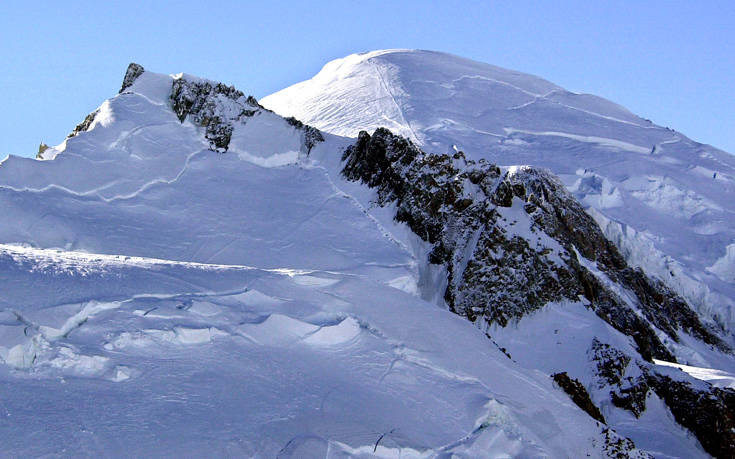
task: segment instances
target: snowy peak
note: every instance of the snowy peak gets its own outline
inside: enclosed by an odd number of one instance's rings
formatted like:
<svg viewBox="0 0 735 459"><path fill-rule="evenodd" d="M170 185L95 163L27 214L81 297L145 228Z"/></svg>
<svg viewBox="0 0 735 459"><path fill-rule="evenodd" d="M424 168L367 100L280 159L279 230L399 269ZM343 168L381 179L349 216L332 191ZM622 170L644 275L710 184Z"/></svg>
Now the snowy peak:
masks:
<svg viewBox="0 0 735 459"><path fill-rule="evenodd" d="M68 142L76 143L75 136L97 129L97 138L106 130L127 136L137 128L146 129L171 124L177 119L182 129L186 130L193 126L202 136L211 151L225 152L232 148L238 154L261 164L272 164L279 165L295 161L300 153L308 154L315 145L325 140L318 130L293 118L285 119L262 107L254 97L246 95L232 86L183 73L168 75L145 71L140 64L130 63L123 79L122 87L118 95L106 101L77 125L62 144L39 153L37 159L52 159L68 148ZM260 153L251 155L241 143L247 143L252 135L271 136L273 154L263 158ZM82 150L87 150L98 159L108 155L118 151L122 141L122 136L104 146L96 145L93 151L85 147L86 141L81 141ZM142 123L153 126L135 126Z"/></svg>
<svg viewBox="0 0 735 459"><path fill-rule="evenodd" d="M434 138L428 133L448 124L455 124L458 129L474 127L463 122L463 118L482 116L485 121L496 118L500 111L509 111L503 118L510 117L518 121L531 116L535 107L525 108L537 104L542 107L563 106L572 112L593 113L599 118L637 125L646 125L645 121L636 117L622 107L591 95L575 94L538 77L439 52L416 50L383 50L356 54L330 62L312 79L295 85L263 99L263 104L279 113L292 115L327 131L354 137L362 128L371 131L378 127L386 127L397 133L433 146ZM503 120L495 119L487 135L505 136ZM445 143L436 145L442 153L449 147ZM470 151L470 145L462 144L463 149ZM477 96L481 96L482 104L478 104ZM461 119L455 115L464 112Z"/></svg>
<svg viewBox="0 0 735 459"><path fill-rule="evenodd" d="M343 455L492 457L510 452L523 457L648 457L640 448L662 455L696 457L735 450L732 384L733 360L720 329L695 315L679 296L636 267L629 266L574 196L604 192L606 206L628 198L613 179L583 170L570 191L552 173L533 166L497 166L477 152L535 151L559 145L532 140L552 138L641 155L635 139L580 132L538 136L520 125L503 123L504 141L466 155L460 149L482 127L458 128L463 113L484 115L471 95L549 98L561 90L543 80L438 53L398 50L352 56L326 69L327 89L346 91L337 104L329 94L309 106L342 123L341 103L365 102L357 114L392 123L413 138L424 139L442 130L423 129L421 99L452 128L441 132L457 146L439 155L383 128L351 139L320 132L295 118L283 118L231 86L185 74L164 75L130 64L120 92L91 113L61 145L43 151L44 161L12 157L0 164L0 276L6 281L0 303L0 383L15 388L3 402L11 430L8 451L38 455L58 452L60 447L90 455L107 455L106 445L123 444L135 455L308 456ZM47 421L39 410L60 418L57 438L34 439ZM101 405L84 402L98 396L113 402ZM94 431L94 443L79 432ZM465 104L452 113L453 99ZM716 272L727 273L727 260Z"/></svg>
<svg viewBox="0 0 735 459"><path fill-rule="evenodd" d="M509 450L527 456L568 456L582 452L593 457L639 453L632 443L578 409L548 376L522 367L497 350L473 324L416 296L417 260L410 251L406 229L372 214L367 202L372 190L340 178L340 156L352 140L322 134L297 120L281 118L233 88L186 75L161 75L133 67L121 93L106 101L45 161L11 157L0 165L0 274L5 281L0 306L0 385L15 388L1 406L10 431L5 449L19 455L56 454L60 450L98 456L113 454L109 445L123 445L132 455L201 455L257 457L335 455L492 456ZM53 437L33 438L50 420L59 420Z"/></svg>
<svg viewBox="0 0 735 459"><path fill-rule="evenodd" d="M640 267L650 275L659 278L694 307L707 321L729 330L735 330L735 286L731 273L735 271L735 260L730 254L735 243L735 158L712 147L693 142L684 135L634 115L625 108L594 95L572 93L541 78L438 52L410 50L388 50L352 55L328 63L315 77L261 99L263 105L285 116L294 116L327 132L355 136L363 129L370 132L381 126L414 141L426 152L451 154L458 148L471 160L485 159L499 165L527 164L550 169L585 206L632 266Z"/></svg>

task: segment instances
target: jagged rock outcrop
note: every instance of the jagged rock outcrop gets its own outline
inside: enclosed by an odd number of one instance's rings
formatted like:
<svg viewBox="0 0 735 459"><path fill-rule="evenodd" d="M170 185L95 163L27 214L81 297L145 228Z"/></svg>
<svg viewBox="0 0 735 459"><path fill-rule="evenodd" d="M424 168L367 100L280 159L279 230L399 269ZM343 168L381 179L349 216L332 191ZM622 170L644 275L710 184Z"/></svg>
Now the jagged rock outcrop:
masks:
<svg viewBox="0 0 735 459"><path fill-rule="evenodd" d="M213 151L224 152L228 150L234 128L235 123L246 123L247 119L257 115L266 109L261 106L254 97L245 95L234 87L202 80L191 80L184 77L174 79L170 97L172 108L181 122L189 117L192 122L205 128L205 136ZM322 134L316 129L292 118L286 120L290 125L302 131L302 142L308 154L316 143L324 141Z"/></svg>
<svg viewBox="0 0 735 459"><path fill-rule="evenodd" d="M622 352L607 344L601 342L595 338L588 352L591 361L596 363L595 374L601 383L600 387L604 387L604 385L620 385L631 358Z"/></svg>
<svg viewBox="0 0 735 459"><path fill-rule="evenodd" d="M171 93L172 108L182 123L190 115L192 122L205 128L205 136L209 142L212 150L222 152L227 152L233 131L233 123L255 115L262 108L252 96L246 97L243 93L232 86L227 86L221 83L214 84L207 81L190 81L182 77L174 80Z"/></svg>
<svg viewBox="0 0 735 459"><path fill-rule="evenodd" d="M630 459L634 458L641 459L651 459L654 457L645 452L636 449L634 443L629 439L621 436L608 427L603 430L604 440L604 450L607 457L617 459Z"/></svg>
<svg viewBox="0 0 735 459"><path fill-rule="evenodd" d="M566 372L562 372L551 375L555 382L569 395L573 402L593 418L601 423L606 424L605 418L604 417L597 406L592 401L589 394L583 385L577 380L570 377Z"/></svg>
<svg viewBox="0 0 735 459"><path fill-rule="evenodd" d="M307 155L315 145L320 142L324 142L325 139L319 130L311 126L307 125L293 117L285 118L288 124L302 131L302 142L305 146Z"/></svg>
<svg viewBox="0 0 735 459"><path fill-rule="evenodd" d="M646 409L646 402L649 391L649 387L644 377L637 378L629 378L625 381L620 381L618 390L611 390L610 394L612 403L617 407L629 411L638 419Z"/></svg>
<svg viewBox="0 0 735 459"><path fill-rule="evenodd" d="M735 390L714 387L708 383L695 380L683 373L676 370L667 369L667 374L661 373L657 367L637 359L632 366L634 359L617 349L595 339L588 353L597 370L598 388L602 389L609 387L611 400L614 406L627 410L638 418L645 412L649 394L654 393L666 404L677 422L695 434L706 451L716 457L731 457L735 451Z"/></svg>
<svg viewBox="0 0 735 459"><path fill-rule="evenodd" d="M90 127L99 111L100 110L95 110L86 116L84 120L76 126L72 132L66 136L70 138L77 136L80 132L86 132Z"/></svg>
<svg viewBox="0 0 735 459"><path fill-rule="evenodd" d="M41 142L39 146L38 151L36 157L36 159L42 159L43 157L43 153L50 148L50 147L43 142Z"/></svg>
<svg viewBox="0 0 735 459"><path fill-rule="evenodd" d="M128 67L124 76L121 88L118 93L123 93L126 89L130 87L139 76L143 74L145 70L141 65L134 63L130 63Z"/></svg>
<svg viewBox="0 0 735 459"><path fill-rule="evenodd" d="M448 283L444 296L450 310L471 320L504 325L554 301L584 301L596 314L615 328L633 338L642 356L649 361L655 357L671 361L676 360L655 333L655 326L677 342L679 330L726 349L725 344L703 324L679 297L640 271L629 267L612 243L606 239L594 221L551 173L528 167L503 169L483 161L466 161L461 151L451 156L425 154L409 141L379 128L371 135L361 132L356 143L345 151L343 175L350 180L359 180L376 189L378 205L396 204L395 219L408 225L414 233L433 246L428 261L447 267ZM619 294L621 290L632 291L637 298L634 304ZM635 309L643 311L642 318Z"/></svg>
<svg viewBox="0 0 735 459"><path fill-rule="evenodd" d="M728 389L722 389L711 387L705 383L699 384L706 387L697 388L692 382L677 380L669 376L649 371L646 374L646 381L648 385L669 407L677 422L691 431L696 435L704 449L709 453L718 458L732 458L735 454L735 391Z"/></svg>
<svg viewBox="0 0 735 459"><path fill-rule="evenodd" d="M664 400L680 423L696 434L709 453L717 455L731 447L729 428L732 392L713 388L698 392L686 383L670 384L650 364L653 358L677 361L659 337L658 330L677 342L682 331L722 350L729 350L715 332L703 324L683 300L657 280L648 278L641 270L629 267L613 244L605 238L598 226L556 178L547 171L526 167L502 168L485 162L466 161L461 151L451 156L426 154L409 141L380 128L372 135L361 131L356 143L344 152L342 173L349 180L360 181L377 190L376 205L395 205L395 220L406 223L415 234L432 246L428 262L446 267L448 279L444 300L452 311L476 323L505 325L553 302L581 302L614 328L633 339L640 357L629 356L611 346L595 340L588 352L601 388L610 386L610 398L614 405L629 410L638 417L645 410L646 398L651 389ZM583 385L562 371L552 376L586 412L603 423L604 419ZM699 421L708 426L709 434L696 425ZM709 399L705 404L696 401L703 398ZM626 373L635 366L636 372Z"/></svg>
<svg viewBox="0 0 735 459"><path fill-rule="evenodd" d="M273 113L260 105L256 99L231 86L184 75L173 80L169 97L172 109L182 123L188 118L191 122L204 128L204 134L212 150L223 153L228 151L236 123L245 124L247 120L264 112ZM308 155L316 144L325 140L321 131L294 118L285 118L288 124L301 132L303 153ZM119 93L124 94L145 71L143 67L132 62L128 67ZM66 138L71 138L90 129L99 111L95 110L84 118Z"/></svg>

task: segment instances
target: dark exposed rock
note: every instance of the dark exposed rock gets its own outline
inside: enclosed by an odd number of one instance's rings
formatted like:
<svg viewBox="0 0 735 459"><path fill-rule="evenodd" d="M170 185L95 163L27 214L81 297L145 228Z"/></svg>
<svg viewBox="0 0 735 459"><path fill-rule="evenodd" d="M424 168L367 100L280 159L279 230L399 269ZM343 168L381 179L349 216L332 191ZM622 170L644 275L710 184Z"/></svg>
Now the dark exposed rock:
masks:
<svg viewBox="0 0 735 459"><path fill-rule="evenodd" d="M653 456L639 450L635 450L635 446L632 440L621 436L611 429L606 427L603 431L605 445L604 446L605 455L609 458L622 459L627 459L633 456L633 452L635 451L635 457L642 458L652 458Z"/></svg>
<svg viewBox="0 0 735 459"><path fill-rule="evenodd" d="M302 131L302 142L306 148L306 152L308 155L316 144L325 140L321 132L317 129L311 126L307 125L293 117L284 118L288 124Z"/></svg>
<svg viewBox="0 0 735 459"><path fill-rule="evenodd" d="M612 403L617 407L630 411L637 419L645 411L647 398L650 389L647 383L647 379L643 376L635 379L630 378L625 381L618 382L618 388L611 391L610 394Z"/></svg>
<svg viewBox="0 0 735 459"><path fill-rule="evenodd" d="M606 424L604 417L597 406L594 405L586 389L579 381L568 376L567 372L563 372L550 375L554 380L570 397L574 403L593 418L602 423Z"/></svg>
<svg viewBox="0 0 735 459"><path fill-rule="evenodd" d="M612 403L639 416L645 410L648 393L653 389L671 409L678 422L694 432L708 451L716 455L728 450L732 437L733 392L717 389L698 391L684 383L666 385L648 363L654 358L677 361L660 340L654 327L678 342L680 332L685 332L725 351L730 351L714 331L705 326L683 300L657 280L649 278L640 270L629 267L614 245L606 239L594 221L555 177L546 171L530 168L501 169L483 161L466 161L461 151L453 156L426 154L406 139L394 135L385 129L377 129L373 135L361 132L355 144L344 151L342 174L349 180L360 181L377 190L376 205L395 205L395 220L406 223L415 234L431 245L428 262L445 266L448 278L444 299L452 311L474 322L504 325L554 301L586 301L587 306L612 327L633 339L642 360L627 355L603 343L595 342L590 350L590 359L596 362L599 388L609 385ZM580 406L598 420L605 422L582 385L564 373L557 373L554 378ZM626 377L626 371L635 358L640 372Z"/></svg>
<svg viewBox="0 0 735 459"><path fill-rule="evenodd" d="M628 411L638 418L646 409L648 395L652 390L668 406L677 422L694 433L706 451L717 457L732 457L735 452L735 391L728 389L720 389L700 381L677 379L659 373L654 366L639 360L634 368L641 370L637 376L625 376L626 370L633 359L620 351L595 339L588 353L591 361L597 364L598 388L610 386L610 398L614 406Z"/></svg>
<svg viewBox="0 0 735 459"><path fill-rule="evenodd" d="M607 344L601 342L595 338L588 353L591 361L596 362L596 375L602 383L599 387L604 387L605 384L612 385L619 385L631 360L629 356Z"/></svg>
<svg viewBox="0 0 735 459"><path fill-rule="evenodd" d="M665 401L677 422L691 431L696 435L705 451L718 458L730 458L735 457L735 391L729 389L709 388L709 390L696 388L689 382L676 380L670 377L652 372L647 372L647 383L659 397Z"/></svg>
<svg viewBox="0 0 735 459"><path fill-rule="evenodd" d="M205 128L205 136L213 151L224 152L228 150L236 122L244 125L248 119L258 115L262 112L271 112L259 104L254 97L245 95L234 87L202 80L191 80L184 77L173 80L170 98L173 110L182 123L188 118L194 123ZM318 129L304 124L294 118L286 118L286 122L290 125L301 131L303 150L307 155L317 143L324 141L324 137Z"/></svg>
<svg viewBox="0 0 735 459"><path fill-rule="evenodd" d="M360 181L376 189L378 205L396 204L395 219L408 225L415 234L432 245L428 262L447 267L448 285L443 297L452 311L473 321L481 320L505 326L511 319L517 319L554 301L587 299L590 309L619 331L632 337L644 359L658 358L671 361L676 360L658 338L651 324L655 324L675 340L679 330L691 332L705 341L726 348L715 334L705 328L683 300L657 282L651 281L641 272L628 267L617 249L604 236L595 222L556 178L547 171L524 167L506 171L483 161L466 161L461 151L453 156L425 154L409 141L380 128L372 136L362 131L355 144L345 150L343 175L350 180ZM644 311L644 318L617 294L616 290L629 290L638 295L636 307ZM585 267L577 254L583 256L598 274ZM606 282L617 284L614 290Z"/></svg>
<svg viewBox="0 0 735 459"><path fill-rule="evenodd" d="M640 269L627 268L618 272L621 283L633 291L639 299L642 311L650 322L663 331L674 340L679 341L676 330L681 330L725 352L729 351L729 347L716 335L714 330L702 323L695 312L690 308L682 298L678 296L660 280L648 278Z"/></svg>
<svg viewBox="0 0 735 459"><path fill-rule="evenodd" d="M43 154L47 149L48 151L49 146L42 142L41 142L39 146L38 151L36 157L36 159L41 159L43 158Z"/></svg>
<svg viewBox="0 0 735 459"><path fill-rule="evenodd" d="M178 78L173 81L172 86L171 98L174 110L177 115L179 120L183 122L187 115L190 115L213 118L213 113L216 109L216 101L218 95L234 101L245 97L243 93L232 86L227 86L221 83L214 84L207 81L190 81L184 78ZM244 100L246 104L256 108L258 107L257 102L251 104L252 96Z"/></svg>
<svg viewBox="0 0 735 459"><path fill-rule="evenodd" d="M213 151L227 152L234 127L234 123L256 115L261 107L252 96L245 97L243 93L232 86L204 81L190 81L184 78L178 78L173 81L171 94L172 108L182 123L189 115L194 123L205 128L205 135ZM221 103L228 100L230 103Z"/></svg>
<svg viewBox="0 0 735 459"><path fill-rule="evenodd" d="M610 388L610 398L614 406L627 410L639 418L646 408L646 401L649 390L644 374L636 377L624 377L633 359L621 351L605 343L601 342L595 338L588 352L589 359L595 366L594 372L597 379L597 388L602 389L606 387ZM638 365L646 365L639 361Z"/></svg>
<svg viewBox="0 0 735 459"><path fill-rule="evenodd" d="M729 351L728 346L717 336L715 331L703 325L696 314L683 299L657 280L648 278L640 269L628 267L624 259L612 242L607 239L591 217L557 179L550 174L536 169L528 168L521 173L509 176L510 186L524 185L527 189L526 199L529 203L526 210L537 225L571 252L575 249L586 259L596 262L596 267L613 281L635 294L639 308L651 324L663 331L675 341L679 341L678 331L683 331L725 351ZM643 356L648 360L654 357L669 360L673 359L669 352L663 349L658 339L652 339L648 331L649 327L636 316L625 313L630 308L619 308L620 298L608 289L603 288L598 276L592 276L589 270L577 270L579 281L584 287L584 296L596 306L596 312L619 330L634 337Z"/></svg>
<svg viewBox="0 0 735 459"><path fill-rule="evenodd" d="M67 135L67 138L71 138L77 135L82 132L86 132L90 127L94 120L99 110L95 110L86 116L84 120L74 128L74 129L71 133Z"/></svg>
<svg viewBox="0 0 735 459"><path fill-rule="evenodd" d="M638 419L646 409L648 395L652 390L667 405L677 422L694 433L705 450L716 457L732 457L735 452L735 390L712 387L710 384L699 381L695 384L690 381L677 379L658 373L654 366L638 361L638 367L641 371L637 377L623 377L625 370L632 359L619 351L596 340L590 350L591 359L599 364L597 375L600 381L611 386L610 397L613 405L631 412Z"/></svg>
<svg viewBox="0 0 735 459"><path fill-rule="evenodd" d="M131 86L138 77L144 73L144 69L141 65L134 63L130 63L126 71L121 88L118 93L121 93Z"/></svg>
<svg viewBox="0 0 735 459"><path fill-rule="evenodd" d="M625 303L618 295L603 285L599 278L595 276L587 270L577 270L578 279L584 290L584 295L590 302L597 315L619 331L633 338L637 346L638 351L644 359L650 362L654 358L675 362L675 358L663 344L653 330L650 324L629 307Z"/></svg>

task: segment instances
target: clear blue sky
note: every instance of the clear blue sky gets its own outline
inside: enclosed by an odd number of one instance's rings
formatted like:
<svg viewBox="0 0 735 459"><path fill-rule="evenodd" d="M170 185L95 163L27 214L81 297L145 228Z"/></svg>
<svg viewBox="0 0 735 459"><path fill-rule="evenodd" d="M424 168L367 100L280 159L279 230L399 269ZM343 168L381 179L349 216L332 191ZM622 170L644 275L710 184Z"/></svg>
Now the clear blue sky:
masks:
<svg viewBox="0 0 735 459"><path fill-rule="evenodd" d="M298 1L221 2L205 1L147 2L69 1L40 2L5 0L0 5L0 158L8 153L33 156L40 141L55 145L105 99L117 94L126 65L132 60L161 73L184 72L223 81L259 98L314 75L326 61L352 53L384 48L414 48L439 50L540 76L573 91L594 93L626 106L634 113L735 154L735 99L732 88L735 77L735 1L477 1L316 2Z"/></svg>

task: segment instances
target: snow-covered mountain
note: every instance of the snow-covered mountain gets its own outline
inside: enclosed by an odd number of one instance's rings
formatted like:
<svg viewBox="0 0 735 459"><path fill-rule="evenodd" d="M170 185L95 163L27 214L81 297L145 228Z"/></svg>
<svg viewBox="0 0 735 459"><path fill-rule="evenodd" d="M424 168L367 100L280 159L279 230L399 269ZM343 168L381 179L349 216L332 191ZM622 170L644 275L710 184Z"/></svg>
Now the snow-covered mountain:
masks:
<svg viewBox="0 0 735 459"><path fill-rule="evenodd" d="M0 162L0 359L2 449L8 455L338 457L350 456L413 457L567 457L726 456L735 450L735 367L730 337L649 272L631 267L578 202L550 172L528 167L501 167L464 153L436 154L367 121L357 139L322 132L296 118L282 118L233 87L184 74L158 75L131 63L120 91L81 122L64 142L39 154L39 160L11 156Z"/></svg>
<svg viewBox="0 0 735 459"><path fill-rule="evenodd" d="M484 159L500 165L527 164L551 169L585 206L629 262L662 280L696 308L706 321L718 324L732 334L735 328L735 157L712 147L692 141L679 132L656 125L607 100L592 95L572 93L541 78L437 52L409 50L386 50L352 55L328 63L316 76L262 99L263 105L285 116L292 116L327 132L353 137L360 131L383 127L409 138L431 153L452 153L457 147L470 159Z"/></svg>

